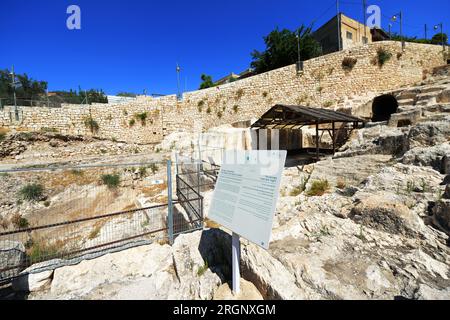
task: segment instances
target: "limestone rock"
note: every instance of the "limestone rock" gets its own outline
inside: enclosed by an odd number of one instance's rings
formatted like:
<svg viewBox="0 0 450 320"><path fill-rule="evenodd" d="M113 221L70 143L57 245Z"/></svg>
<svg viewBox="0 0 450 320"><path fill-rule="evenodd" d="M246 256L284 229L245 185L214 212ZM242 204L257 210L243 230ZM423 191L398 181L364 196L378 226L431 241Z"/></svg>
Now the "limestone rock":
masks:
<svg viewBox="0 0 450 320"><path fill-rule="evenodd" d="M220 286L217 290L214 296L213 300L264 300L261 294L258 290L252 283L241 278L240 281L240 290L239 294L234 294L231 289L229 283L225 283Z"/></svg>
<svg viewBox="0 0 450 320"><path fill-rule="evenodd" d="M433 221L436 226L450 235L450 200L448 199L442 199L444 200L437 201L433 209Z"/></svg>
<svg viewBox="0 0 450 320"><path fill-rule="evenodd" d="M412 237L422 228L423 223L418 216L413 214L405 205L390 201L378 196L372 196L363 200L353 208L350 217L356 222L372 228L394 234L401 234Z"/></svg>
<svg viewBox="0 0 450 320"><path fill-rule="evenodd" d="M450 157L450 144L447 143L442 144L430 147L417 147L410 150L404 155L402 159L402 163L406 164L410 164L424 166L430 166L437 171L444 173L446 164L443 163L443 157Z"/></svg>

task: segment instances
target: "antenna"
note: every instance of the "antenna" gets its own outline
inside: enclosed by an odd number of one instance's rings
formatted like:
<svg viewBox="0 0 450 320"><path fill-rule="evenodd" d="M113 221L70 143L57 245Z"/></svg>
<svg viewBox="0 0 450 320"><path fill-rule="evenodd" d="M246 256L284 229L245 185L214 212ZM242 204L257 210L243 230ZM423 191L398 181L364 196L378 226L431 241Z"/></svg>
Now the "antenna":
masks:
<svg viewBox="0 0 450 320"><path fill-rule="evenodd" d="M177 98L180 99L181 99L180 84L180 75L181 69L177 62L176 68L177 76Z"/></svg>

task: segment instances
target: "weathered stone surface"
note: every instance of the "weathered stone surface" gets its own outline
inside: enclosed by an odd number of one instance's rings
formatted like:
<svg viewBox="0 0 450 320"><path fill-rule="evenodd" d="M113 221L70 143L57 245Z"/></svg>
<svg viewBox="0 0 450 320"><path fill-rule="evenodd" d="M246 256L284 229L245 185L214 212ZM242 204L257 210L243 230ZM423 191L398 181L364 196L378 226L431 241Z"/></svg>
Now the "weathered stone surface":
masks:
<svg viewBox="0 0 450 320"><path fill-rule="evenodd" d="M377 196L372 196L364 199L352 209L350 216L356 222L371 228L394 234L402 234L405 236L414 237L423 227L423 223L420 218L409 210L409 208L402 204Z"/></svg>
<svg viewBox="0 0 450 320"><path fill-rule="evenodd" d="M444 200L437 201L433 209L433 221L436 226L444 231L448 234L450 235L450 200L448 199L442 199Z"/></svg>
<svg viewBox="0 0 450 320"><path fill-rule="evenodd" d="M240 281L240 291L238 295L233 293L229 283L225 283L220 286L217 290L214 296L213 300L263 300L262 296L258 290L252 283L241 278Z"/></svg>
<svg viewBox="0 0 450 320"><path fill-rule="evenodd" d="M37 273L30 273L24 274L17 278L13 280L12 285L13 290L17 292L34 292L44 290L49 288L51 283L53 274L53 270L50 270Z"/></svg>
<svg viewBox="0 0 450 320"><path fill-rule="evenodd" d="M450 144L447 143L442 144L430 147L417 147L410 150L404 155L402 159L402 163L406 164L410 164L424 166L429 166L438 171L444 173L445 169L445 165L443 162L443 157L450 157Z"/></svg>

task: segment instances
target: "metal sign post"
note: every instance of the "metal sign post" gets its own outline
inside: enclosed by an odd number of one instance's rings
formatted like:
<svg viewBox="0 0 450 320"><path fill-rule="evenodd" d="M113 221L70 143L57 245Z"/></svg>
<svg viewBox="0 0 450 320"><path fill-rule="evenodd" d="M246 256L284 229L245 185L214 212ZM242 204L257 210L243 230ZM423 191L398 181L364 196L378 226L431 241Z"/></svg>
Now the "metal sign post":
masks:
<svg viewBox="0 0 450 320"><path fill-rule="evenodd" d="M239 235L233 232L232 235L232 290L234 294L238 294L240 291L240 239Z"/></svg>
<svg viewBox="0 0 450 320"><path fill-rule="evenodd" d="M222 226L232 231L232 290L234 294L238 294L240 290L240 237L241 237L267 250L269 246L272 228L272 224L279 192L282 172L284 168L287 152L283 150L230 150L225 153L214 191L209 211L208 218L216 222Z"/></svg>
<svg viewBox="0 0 450 320"><path fill-rule="evenodd" d="M167 178L168 198L168 234L169 242L172 246L174 239L174 235L173 216L173 212L172 191L172 183L171 168L171 164L172 166L171 160L167 160Z"/></svg>

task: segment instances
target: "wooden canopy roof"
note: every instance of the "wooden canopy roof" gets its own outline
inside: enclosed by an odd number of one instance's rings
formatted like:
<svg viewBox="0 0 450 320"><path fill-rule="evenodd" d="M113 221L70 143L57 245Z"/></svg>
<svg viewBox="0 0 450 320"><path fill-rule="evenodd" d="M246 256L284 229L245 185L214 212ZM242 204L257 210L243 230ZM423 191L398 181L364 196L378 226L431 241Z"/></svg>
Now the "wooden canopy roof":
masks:
<svg viewBox="0 0 450 320"><path fill-rule="evenodd" d="M287 105L283 105L277 104L269 110L258 120L251 126L252 128L267 129L293 129L307 125L321 124L334 123L338 122L343 123L364 123L364 120L344 113L322 108L316 108L303 106Z"/></svg>

